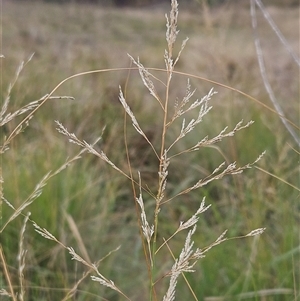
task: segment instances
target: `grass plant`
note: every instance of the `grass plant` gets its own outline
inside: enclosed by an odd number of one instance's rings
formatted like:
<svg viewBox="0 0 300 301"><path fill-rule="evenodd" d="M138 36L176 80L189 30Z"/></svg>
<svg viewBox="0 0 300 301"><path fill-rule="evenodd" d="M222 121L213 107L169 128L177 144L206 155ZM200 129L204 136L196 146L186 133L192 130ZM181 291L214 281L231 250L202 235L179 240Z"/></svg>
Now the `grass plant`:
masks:
<svg viewBox="0 0 300 301"><path fill-rule="evenodd" d="M242 107L231 93L240 91L214 81L221 89L229 89L224 99L232 97L231 110L225 112L223 104L212 107L219 97L209 80L196 90L192 86L202 77L176 70L185 64L184 56L187 39L177 45L178 2L171 0L171 13L167 16L166 47L164 54L165 68L146 68L143 62L143 53L139 60L129 55L130 67L81 72L64 79L49 93L33 102L25 100L31 97L31 91L24 98L25 106L10 102L17 97L17 84L21 81L26 88L28 84L21 76L24 67L34 62L31 57L19 67L5 95L1 112L1 186L2 212L0 249L2 296L14 300L176 300L255 300L271 298L275 300L289 300L298 298L298 266L299 249L295 224L300 212L295 201L299 194L296 163L299 155L287 142L288 138L281 127L276 133L268 115L261 118L261 111ZM66 95L77 88L81 90L83 97L80 110L74 110L76 104L72 96L56 96L59 91ZM92 91L104 74L117 76L108 79L109 83L97 97ZM50 110L56 120L57 133L52 131L53 125L37 121L39 116L45 121ZM113 23L113 32L126 39L126 28ZM90 96L107 99L100 104L101 115L96 113L98 105L90 101ZM260 118L266 125L266 132L250 120ZM262 106L268 107L246 92L240 92ZM40 36L25 30L23 34L39 40ZM76 24L90 29L91 23L83 21ZM240 114L245 112L248 121L242 122ZM147 65L156 61L157 57L146 60ZM231 64L228 60L224 68L229 72ZM61 137L62 133L72 144L67 144ZM227 80L234 81L234 75L227 75ZM118 79L120 83L119 89L113 86ZM199 89L205 95L197 99ZM180 84L185 76L185 88ZM220 116L224 117L225 127L220 120ZM71 63L68 70L72 72L74 67ZM122 70L126 76L118 78ZM268 150L261 160L264 149Z"/></svg>

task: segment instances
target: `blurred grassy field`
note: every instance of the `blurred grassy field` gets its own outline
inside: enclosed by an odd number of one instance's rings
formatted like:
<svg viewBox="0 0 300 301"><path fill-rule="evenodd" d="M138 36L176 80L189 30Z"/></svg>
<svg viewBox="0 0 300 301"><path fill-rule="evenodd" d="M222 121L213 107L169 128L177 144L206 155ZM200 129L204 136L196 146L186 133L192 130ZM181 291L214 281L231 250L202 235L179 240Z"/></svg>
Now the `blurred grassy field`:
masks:
<svg viewBox="0 0 300 301"><path fill-rule="evenodd" d="M256 292L245 300L299 300L299 251L299 192L279 179L299 187L299 154L295 143L284 128L277 115L238 93L215 85L218 93L211 102L214 107L198 129L177 148L183 148L204 137L216 135L226 126L232 129L239 120L255 120L254 125L212 148L206 148L182 158L170 166L169 193L171 195L208 174L225 159L242 165L253 161L266 149L266 154L258 166L281 179L276 178L256 168L211 184L165 206L161 213L161 225L160 240L172 234L180 220L186 220L198 207L203 195L213 207L201 217L195 237L196 246L205 247L227 228L230 236L245 234L256 228L266 227L265 233L257 239L229 241L213 249L196 267L197 272L187 276L200 300L224 300L209 297L215 296L226 297L245 293ZM164 68L163 56L165 47L165 14L170 8L161 5L148 9L117 9L83 5L62 5L3 1L2 6L2 77L1 99L5 98L7 88L20 62L35 53L34 57L25 67L12 92L9 111L13 111L21 106L50 92L60 81L73 74L88 70L129 67L130 63L127 53L140 60L147 67ZM69 219L74 220L91 259L96 261L121 244L121 249L103 261L99 269L106 277L113 280L134 300L145 300L147 272L142 255L130 183L102 162L90 155L86 156L51 180L40 197L28 208L32 219L55 235L66 245L81 249ZM74 96L75 100L50 100L35 115L27 129L15 139L2 159L5 198L17 208L47 172L56 169L79 149L56 131L54 120L58 120L79 137L91 143L107 125L100 145L116 165L126 169L123 130L124 113L118 101L118 85L124 87L128 76L128 71L117 71L80 77L69 81L58 90L56 94ZM193 4L193 9L179 9L179 39L190 38L176 70L207 78L232 87L249 94L268 106L272 107L261 80L254 47L249 9L247 5L227 5L210 10L211 27L203 21L201 7ZM39 236L29 223L25 235L27 254L25 274L27 300L60 300L81 276L84 268L71 260L65 250ZM271 84L288 119L299 126L299 70L259 13L259 32L263 42L264 56ZM156 144L160 130L159 115L156 104L144 88L138 74L133 71L129 75L127 99L145 131ZM129 129L128 140L133 167L141 172L144 181L154 190L156 184L157 162L140 137ZM299 54L299 10L286 7L268 7L269 12L294 50ZM16 261L22 217L11 222L1 235L1 242L13 280L18 285ZM123 300L108 289L86 279L80 286L74 300ZM173 78L172 99L184 96L187 78L177 75ZM197 88L196 97L203 97L213 84L191 78L192 85ZM179 281L178 300L193 300L186 283ZM158 256L162 271L172 265L172 259L167 250ZM181 250L184 238L179 235L170 244L176 255ZM2 224L11 215L12 211L4 204L2 208ZM2 130L3 135L8 135L21 119L17 119ZM146 201L146 209L152 212L152 200ZM161 283L160 294L164 293L167 281ZM6 283L1 270L1 286L5 287ZM271 296L258 297L268 290ZM157 72L159 78L164 79L164 74Z"/></svg>

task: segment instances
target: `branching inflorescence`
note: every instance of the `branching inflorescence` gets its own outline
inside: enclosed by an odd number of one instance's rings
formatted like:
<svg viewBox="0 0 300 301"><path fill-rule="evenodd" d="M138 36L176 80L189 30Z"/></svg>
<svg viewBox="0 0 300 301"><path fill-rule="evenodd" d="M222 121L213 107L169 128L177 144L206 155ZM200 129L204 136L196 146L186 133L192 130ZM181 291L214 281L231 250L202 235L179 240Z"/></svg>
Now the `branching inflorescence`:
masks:
<svg viewBox="0 0 300 301"><path fill-rule="evenodd" d="M172 0L170 16L166 16L166 34L167 48L164 54L166 80L164 84L165 90L164 96L159 94L152 79L156 77L139 61L129 56L137 68L143 83L151 95L157 102L159 108L162 112L160 144L158 150L153 144L143 129L142 123L138 121L127 101L121 88L119 92L119 100L124 110L129 117L136 132L144 138L154 153L159 162L157 178L157 192L149 194L154 198L153 218L151 221L146 213L143 197L143 193L150 191L142 183L142 179L139 172L137 181L133 179L132 172L128 174L115 164L103 150L96 149L95 145L101 137L95 142L91 144L78 138L76 134L69 132L65 126L58 121L56 123L58 132L67 137L71 143L78 145L82 149L76 156L68 160L56 171L47 173L29 196L18 208L14 208L8 200L1 196L5 203L15 211L6 223L2 225L0 232L1 234L8 224L13 220L39 196L50 178L56 175L81 156L84 152L88 152L98 157L124 176L132 181L135 196L134 201L137 206L141 237L149 273L149 300L157 300L156 283L167 276L170 277L169 285L163 298L164 301L174 301L178 277L183 273L190 273L195 271L197 261L204 257L209 250L230 238L225 237L227 230L222 233L217 239L204 248L194 248L193 234L195 233L200 215L211 207L205 204L204 196L197 211L185 221L180 221L178 227L171 236L159 245L157 237L160 229L160 213L165 204L181 196L210 183L215 180L221 179L225 176L238 174L251 167L260 160L263 154L259 156L253 163L238 167L236 162L228 164L224 162L215 167L211 174L199 180L192 185L183 189L172 196L167 195L170 162L176 157L188 152L197 151L202 147L212 145L228 137L234 136L237 132L250 126L253 121L244 124L241 120L233 129L228 131L226 127L215 136L211 138L207 136L198 141L191 147L179 152L174 151L174 146L192 132L203 120L212 108L208 103L216 93L213 88L200 99L192 100L197 90L191 88L191 84L188 79L185 94L181 101L175 101L173 114L170 113L171 98L170 94L173 71L189 39L184 40L176 57L173 53L175 43L179 32L177 28L178 14L178 4L176 0ZM92 263L78 254L72 247L66 246L47 230L39 226L31 220L37 233L47 239L55 242L68 251L72 259L82 263L90 270L86 275L93 272L92 280L119 293L126 299L131 300L113 281L108 279L98 271L98 263ZM165 271L164 275L158 275L157 268L156 255L165 247L169 248L169 241L180 232L188 229L183 248L169 271ZM28 111L36 109L40 103L51 96L47 95L37 101L32 102L13 113L6 114L9 101L9 95L6 99L0 113L0 127L14 118ZM175 139L169 143L169 129L174 126L177 119L181 119L181 127ZM23 245L20 244L19 260L20 264L19 273L22 280L25 261L24 256ZM22 129L18 128L12 135L5 139L0 150L1 154L7 149L10 142ZM260 235L265 229L261 228L252 231L248 234L236 238ZM81 280L79 280L64 300L72 296ZM196 117L188 120L191 112L195 112ZM24 64L17 71L16 79L22 69ZM135 188L140 192L136 197ZM25 219L25 224L29 219L29 214ZM25 225L22 232L23 236L25 229ZM23 289L20 296L24 295Z"/></svg>
<svg viewBox="0 0 300 301"><path fill-rule="evenodd" d="M153 98L158 102L163 114L160 150L156 149L143 130L141 124L130 107L120 86L119 99L134 128L147 142L159 160L157 192L155 198L154 218L152 222L148 220L145 210L142 191L147 191L146 187L142 186L141 176L139 173L139 182L132 180L139 187L139 196L135 199L140 209L140 225L142 229L143 241L146 246L145 256L148 257L150 281L150 299L156 299L155 285L157 281L156 268L156 255L179 232L187 229L188 231L183 249L170 270L164 275L170 277L169 287L163 298L164 301L171 301L175 299L177 279L183 272L194 272L194 268L198 260L204 257L211 248L227 240L225 231L212 243L206 247L193 249L194 244L192 237L196 230L199 215L209 209L210 205L206 206L204 197L199 208L187 221L179 223L177 230L159 246L157 242L157 235L159 231L159 214L164 204L193 190L198 189L215 180L221 179L225 176L239 174L260 160L263 154L258 157L253 163L238 167L235 162L227 165L223 162L213 170L211 174L199 180L193 185L168 198L165 193L168 186L168 168L172 159L185 153L198 150L202 147L214 144L228 137L234 136L237 132L250 126L253 122L252 120L245 124L241 120L232 130L228 131L226 126L217 136L211 138L207 136L186 150L170 155L170 152L174 145L195 129L202 121L212 108L208 103L217 92L212 89L203 98L192 101L196 91L192 89L189 79L187 83L185 96L180 102L176 101L173 114L170 118L169 110L170 102L170 85L174 69L188 40L183 41L178 55L174 58L173 49L179 32L177 28L178 14L178 4L176 0L172 0L170 16L166 16L167 29L166 33L167 47L164 54L166 69L165 96L159 95L152 79L154 75L138 60L129 55L132 62L136 65L143 83ZM103 151L97 151L85 141L77 138L75 134L69 133L61 123L57 122L59 132L67 136L70 141L77 144L106 162L115 169L128 177L125 173L110 160ZM178 118L182 118L180 131L174 141L167 145L167 139L168 131ZM101 278L93 276L92 279L115 290L113 282L107 282ZM197 110L197 117L187 121L186 114ZM243 237L261 234L265 230L261 228L253 231Z"/></svg>

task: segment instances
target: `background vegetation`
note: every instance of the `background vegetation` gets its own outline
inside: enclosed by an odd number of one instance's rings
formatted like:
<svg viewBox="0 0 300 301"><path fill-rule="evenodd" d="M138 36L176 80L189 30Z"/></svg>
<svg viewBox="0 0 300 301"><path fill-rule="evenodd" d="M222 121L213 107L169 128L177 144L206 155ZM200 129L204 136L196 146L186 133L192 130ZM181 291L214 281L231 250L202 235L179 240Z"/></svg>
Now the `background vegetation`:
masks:
<svg viewBox="0 0 300 301"><path fill-rule="evenodd" d="M277 177L255 168L235 177L212 183L205 188L167 206L161 214L166 218L160 238L170 236L179 222L195 212L203 195L213 208L200 218L196 239L198 247L206 246L226 228L231 236L244 234L256 228L267 227L266 232L260 238L227 242L212 250L197 266L197 272L188 276L200 300L222 300L212 296L231 296L254 292L246 300L293 300L299 297L299 191L282 181L299 186L299 154L296 146L276 115L259 104L227 89L216 86L217 96L212 100L213 110L203 122L201 128L189 138L194 141L219 132L226 126L233 127L240 119L256 121L254 125L214 148L205 148L170 167L170 183L175 191L207 174L222 160L237 161L239 165L254 161L264 149L268 152L258 166ZM1 60L2 76L1 100L5 98L8 85L12 80L20 61L35 53L33 58L25 67L12 91L9 111L13 111L51 91L61 80L75 73L89 70L131 66L126 53L139 58L146 67L162 67L165 44L165 6L157 6L150 9L121 9L67 4L62 8L60 4L2 1L2 52L6 58ZM4 181L4 196L17 208L47 172L57 168L78 150L56 132L54 120L59 120L72 132L90 143L106 128L101 146L117 165L126 168L123 132L123 111L118 101L118 85L124 86L128 78L127 99L154 143L159 126L153 101L146 93L136 73L125 70L81 77L68 82L59 89L58 94L74 96L76 100L51 100L35 115L26 131L14 140L1 162ZM76 246L84 245L93 262L101 258L121 244L121 250L108 257L100 266L101 272L121 286L133 300L143 300L147 274L143 261L130 186L126 180L89 154L48 182L43 193L28 209L33 220L56 236L67 245ZM177 69L231 86L255 97L267 106L271 106L261 80L253 43L249 7L244 4L229 4L208 11L209 22L205 22L200 6L182 9L179 18L179 39L190 38ZM25 274L27 300L60 300L79 278L84 270L82 266L71 261L66 251L52 242L42 239L29 224L24 235L27 252ZM263 18L259 15L259 30L262 38L269 78L289 120L299 126L299 72ZM155 185L157 162L147 150L143 140L129 131L129 145L134 167L141 172L150 187ZM279 8L272 6L268 10L295 51L299 51L298 10L287 7ZM15 267L22 219L18 218L11 223L1 235L1 243L13 280L17 286L18 276ZM114 293L86 279L80 286L74 300L122 300ZM172 97L182 96L185 91L186 77L175 76ZM213 85L200 80L190 79L201 98ZM177 300L191 300L190 292L182 281ZM20 118L2 128L2 137L11 131ZM180 237L172 241L172 248L177 254L182 246ZM2 221L6 221L13 211L2 205ZM161 255L166 265L173 265L168 256ZM1 288L7 284L1 271ZM72 221L76 224L80 236L75 233Z"/></svg>
<svg viewBox="0 0 300 301"><path fill-rule="evenodd" d="M115 6L129 6L131 7L148 6L164 4L169 4L170 1L166 0L29 0L29 1L54 3L63 4L73 3L88 4L94 4L108 6L106 5ZM194 3L204 3L210 6L216 6L222 4L233 4L237 2L237 0L182 0L180 4L188 4L189 6ZM279 6L296 6L299 4L298 0L265 0L263 4L267 4ZM13 0L16 1L25 1L23 0Z"/></svg>

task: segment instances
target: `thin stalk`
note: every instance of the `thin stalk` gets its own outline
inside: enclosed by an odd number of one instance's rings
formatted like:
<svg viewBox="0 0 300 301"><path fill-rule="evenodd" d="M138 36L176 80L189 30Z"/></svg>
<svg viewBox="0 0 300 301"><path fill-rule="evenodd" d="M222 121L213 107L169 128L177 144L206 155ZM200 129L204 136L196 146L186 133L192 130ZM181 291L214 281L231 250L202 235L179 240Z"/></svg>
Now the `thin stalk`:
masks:
<svg viewBox="0 0 300 301"><path fill-rule="evenodd" d="M2 246L0 244L0 260L2 261L4 273L5 277L7 281L10 292L10 295L13 301L17 301L16 295L15 295L12 284L10 278L6 263L4 255L2 250Z"/></svg>
<svg viewBox="0 0 300 301"><path fill-rule="evenodd" d="M110 72L134 70L138 70L138 67L126 67L122 68L118 68L100 69L82 72L73 75L66 78L57 85L37 107L33 110L18 124L5 141L2 148L9 144L15 133L24 124L47 102L58 88L68 81L74 78L86 75L96 74L101 73ZM280 117L284 119L296 129L300 130L299 126L298 126L284 116L279 114L278 112L260 101L254 97L237 89L215 81L196 75L183 72L177 71L172 70L172 73L183 76L193 78L207 82L230 90L238 93L255 102L266 109L274 113ZM147 68L147 70L157 71L162 72L168 72L167 70L160 68Z"/></svg>
<svg viewBox="0 0 300 301"><path fill-rule="evenodd" d="M126 125L127 115L125 111L124 116L124 127L125 147L126 155L127 159L127 163L129 167L129 175L130 175L133 194L135 206L137 217L139 232L141 239L145 258L149 277L150 281L150 300L152 300L151 296L152 292L152 290L155 296L155 300L157 300L156 295L156 293L153 288L152 283L153 276L150 261L148 255L144 237L142 230L142 226L140 216L140 212L138 204L136 200L137 198L135 187L136 182L133 180L133 176L132 171L129 155L128 145L126 131Z"/></svg>
<svg viewBox="0 0 300 301"><path fill-rule="evenodd" d="M167 129L168 104L169 100L169 93L170 85L172 74L172 67L168 66L167 75L166 93L165 98L164 110L163 125L161 139L161 146L159 164L159 174L160 176L161 172L162 174L164 162L163 164L164 157L165 147L165 141ZM158 216L160 208L161 201L161 197L163 192L163 184L164 179L163 179L159 176L159 177L158 190L156 198L156 205L154 215L154 233L153 240L152 251L153 269L155 266L155 258L157 241L158 223ZM152 271L152 286L154 289L153 273ZM171 51L169 48L169 52L171 55Z"/></svg>

